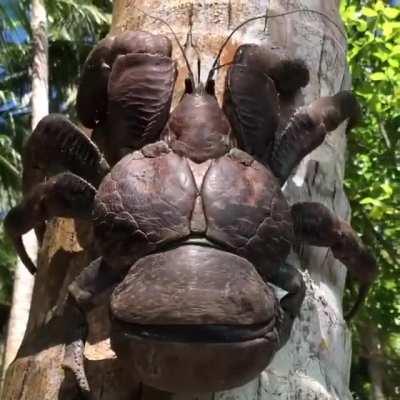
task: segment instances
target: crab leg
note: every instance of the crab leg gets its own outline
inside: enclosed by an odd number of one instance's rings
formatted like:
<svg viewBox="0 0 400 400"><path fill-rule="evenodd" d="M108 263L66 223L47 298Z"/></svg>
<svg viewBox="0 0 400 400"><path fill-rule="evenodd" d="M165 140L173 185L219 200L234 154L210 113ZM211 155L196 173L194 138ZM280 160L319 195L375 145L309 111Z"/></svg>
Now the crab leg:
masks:
<svg viewBox="0 0 400 400"><path fill-rule="evenodd" d="M89 219L91 217L92 207L96 191L94 187L86 181L71 173L62 173L51 178L47 181L39 184L32 191L22 202L10 210L5 219L4 223L5 231L13 242L18 254L25 265L32 274L35 274L36 268L26 252L22 240L22 235L45 221L53 217L59 217Z"/></svg>
<svg viewBox="0 0 400 400"><path fill-rule="evenodd" d="M268 276L268 281L288 292L280 301L280 304L285 314L282 322L280 338L281 338L281 343L285 343L289 338L293 321L298 315L305 296L305 284L302 275L296 268L286 262L270 276Z"/></svg>
<svg viewBox="0 0 400 400"><path fill-rule="evenodd" d="M86 340L87 332L87 324L84 312L94 306L96 298L102 293L120 281L121 277L119 273L115 272L99 257L88 265L69 286L68 290L70 295L67 302L66 311L76 315L75 321L79 324L74 331L73 336L66 347L64 356L63 367L69 369L74 375L79 388L85 399L93 400L93 395L90 390L84 367L84 344Z"/></svg>
<svg viewBox="0 0 400 400"><path fill-rule="evenodd" d="M75 303L74 305L74 300L69 296L64 312L71 314L74 318L70 321L75 325L71 330L71 336L66 344L65 349L62 367L71 371L74 376L79 389L84 399L89 400L94 400L84 368L84 347L87 334L87 323L83 313Z"/></svg>
<svg viewBox="0 0 400 400"><path fill-rule="evenodd" d="M309 78L308 71L303 62L299 60L293 60L281 49L271 49L253 44L247 44L239 47L235 54L232 65L228 70L225 87L223 109L231 124L239 143L239 147L255 157L260 161L267 159L273 146L274 136L279 124L280 108L280 100L282 96L290 96L307 83Z"/></svg>
<svg viewBox="0 0 400 400"><path fill-rule="evenodd" d="M118 56L109 77L108 86L108 102L107 131L104 138L105 144L104 152L110 163L116 163L126 154L139 149L145 145L159 140L161 132L168 120L174 87L177 75L176 63L170 57L153 54L136 53ZM113 136L112 131L119 132Z"/></svg>
<svg viewBox="0 0 400 400"><path fill-rule="evenodd" d="M351 92L347 91L343 91L333 96L320 98L312 103L308 106L300 109L295 113L282 133L276 138L273 151L269 161L269 165L274 173L280 180L283 185L290 174L303 158L323 142L327 133L334 130L343 122L349 118L350 120L349 125L353 126L359 117L360 110L357 101Z"/></svg>
<svg viewBox="0 0 400 400"><path fill-rule="evenodd" d="M166 36L158 35L154 35L148 32L140 31L126 31L114 36L108 36L99 42L90 53L83 67L78 90L76 107L78 116L81 122L88 128L94 128L107 118L108 98L108 82L114 63L119 56L129 54L139 53L156 54L162 56L171 57L172 47L170 40Z"/></svg>
<svg viewBox="0 0 400 400"><path fill-rule="evenodd" d="M126 31L114 36L109 36L98 43L89 55L84 65L78 89L76 109L79 119L87 128L94 128L92 138L102 150L110 163L115 164L126 154L138 149L149 143L159 140L161 132L168 119L177 72L176 64L171 57L172 49L172 44L166 36L140 31Z"/></svg>
<svg viewBox="0 0 400 400"><path fill-rule="evenodd" d="M259 160L263 159L265 155L268 155L272 147L275 130L277 129L279 121L278 115L279 111L278 96L272 80L266 75L258 71L252 71L247 65L234 65L228 70L223 105L223 109L230 122L237 140L239 148L252 155Z"/></svg>
<svg viewBox="0 0 400 400"><path fill-rule="evenodd" d="M312 202L296 203L292 207L292 215L294 223L294 229L297 240L310 245L330 247L334 256L346 266L351 274L360 282L360 288L357 300L346 317L346 319L352 318L365 298L369 288L377 275L378 269L375 259L369 252L352 228L350 224L333 214L331 211L321 204Z"/></svg>
<svg viewBox="0 0 400 400"><path fill-rule="evenodd" d="M68 170L80 176L85 179L93 185L97 186L105 175L109 172L109 168L108 164L95 144L79 129L66 118L61 115L55 114L50 114L41 120L25 145L23 157L23 191L25 195L31 192L34 187L50 176L63 170Z"/></svg>
<svg viewBox="0 0 400 400"><path fill-rule="evenodd" d="M234 60L234 64L246 65L258 70L269 76L273 81L279 94L289 95L294 93L307 84L309 80L309 72L304 62L300 59L293 59L283 48L276 46L267 47L254 44L246 44L239 47L235 54Z"/></svg>
<svg viewBox="0 0 400 400"><path fill-rule="evenodd" d="M50 176L58 173L64 170L68 170L82 177L92 184L97 187L101 180L109 172L109 166L101 153L95 144L79 129L63 116L55 114L51 114L42 119L28 140L25 146L23 156L23 193L25 198L39 184L45 180ZM45 224L39 224L35 229L37 236L41 242L45 228Z"/></svg>
<svg viewBox="0 0 400 400"><path fill-rule="evenodd" d="M88 265L68 287L69 292L79 306L85 308L93 306L96 299L96 297L117 283L122 279L121 274L111 269L104 261L102 257L100 257Z"/></svg>

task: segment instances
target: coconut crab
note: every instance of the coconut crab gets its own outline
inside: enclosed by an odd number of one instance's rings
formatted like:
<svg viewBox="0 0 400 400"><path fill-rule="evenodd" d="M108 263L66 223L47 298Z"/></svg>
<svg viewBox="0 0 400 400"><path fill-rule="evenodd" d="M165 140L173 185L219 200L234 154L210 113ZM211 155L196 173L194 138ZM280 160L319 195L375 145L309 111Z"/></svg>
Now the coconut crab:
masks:
<svg viewBox="0 0 400 400"><path fill-rule="evenodd" d="M24 200L7 214L5 226L20 256L32 273L35 269L22 244L21 235L55 216L92 220L99 256L69 286L71 307L76 307L82 317L100 293L110 289L111 344L118 357L127 361L146 384L168 391L200 392L226 389L246 383L267 366L276 351L284 345L304 299L305 287L300 272L285 261L292 245L298 242L330 247L333 253L361 282L362 295L376 276L376 264L349 224L318 203L297 203L290 208L280 188L302 158L323 142L327 133L347 119L354 120L358 112L357 102L349 91L320 99L292 113L293 97L308 81L308 70L302 61L292 59L281 49L250 45L240 46L228 71L222 110L215 97L213 70L204 85L197 84L189 68L184 97L170 115L169 111L177 74L168 38L146 32L127 32L103 39L86 60L77 100L78 116L83 124L94 129L92 141L63 116L51 115L43 119L28 140L24 156ZM83 344L86 336L83 330L67 347L64 364L74 372L80 389L90 399L91 393L83 366ZM288 293L278 301L269 283L280 287Z"/></svg>

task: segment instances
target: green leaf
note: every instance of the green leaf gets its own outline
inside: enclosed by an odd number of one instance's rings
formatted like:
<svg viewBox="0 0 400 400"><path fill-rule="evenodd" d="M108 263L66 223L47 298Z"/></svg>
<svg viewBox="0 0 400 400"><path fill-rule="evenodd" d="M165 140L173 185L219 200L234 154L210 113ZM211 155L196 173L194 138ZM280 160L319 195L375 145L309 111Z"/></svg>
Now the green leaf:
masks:
<svg viewBox="0 0 400 400"><path fill-rule="evenodd" d="M394 19L398 17L400 13L400 11L397 9L390 7L385 7L383 11L384 15L388 18L390 19Z"/></svg>
<svg viewBox="0 0 400 400"><path fill-rule="evenodd" d="M382 206L382 202L378 199L372 198L370 197L366 197L360 201L360 204L364 204L365 205L370 204L377 207L381 207Z"/></svg>
<svg viewBox="0 0 400 400"><path fill-rule="evenodd" d="M388 21L384 22L382 27L384 35L386 36L390 36L393 32L395 30L396 30L400 29L400 22L395 22Z"/></svg>
<svg viewBox="0 0 400 400"><path fill-rule="evenodd" d="M376 11L374 9L367 7L363 7L361 10L362 14L368 17L376 17L378 15Z"/></svg>
<svg viewBox="0 0 400 400"><path fill-rule="evenodd" d="M366 21L362 19L360 20L358 20L356 28L359 32L364 32L366 31L368 26Z"/></svg>
<svg viewBox="0 0 400 400"><path fill-rule="evenodd" d="M378 81L387 80L387 77L385 73L381 72L374 72L376 73L372 73L369 77L372 81Z"/></svg>
<svg viewBox="0 0 400 400"><path fill-rule="evenodd" d="M388 183L390 182L385 182L385 183L381 185L381 187L386 194L390 196L393 194L393 187Z"/></svg>
<svg viewBox="0 0 400 400"><path fill-rule="evenodd" d="M377 51L372 54L379 59L379 60L383 62L387 61L390 56L391 55L387 52L381 50L381 49Z"/></svg>
<svg viewBox="0 0 400 400"><path fill-rule="evenodd" d="M393 67L394 68L398 68L400 66L400 62L397 60L393 58L390 58L386 61L388 61L389 65Z"/></svg>

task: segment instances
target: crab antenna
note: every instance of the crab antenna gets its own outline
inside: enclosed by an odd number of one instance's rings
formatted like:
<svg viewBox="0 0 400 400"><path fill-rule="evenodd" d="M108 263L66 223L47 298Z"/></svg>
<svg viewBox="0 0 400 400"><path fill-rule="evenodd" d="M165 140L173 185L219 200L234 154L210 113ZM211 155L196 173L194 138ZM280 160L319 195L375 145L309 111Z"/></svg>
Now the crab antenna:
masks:
<svg viewBox="0 0 400 400"><path fill-rule="evenodd" d="M182 54L189 72L189 76L194 88L195 84L194 75L190 66L190 64L186 56L185 51L178 38L176 34L169 23L161 18L153 16L154 15L149 14L135 5L133 7L146 16L158 21L162 23L167 26L168 30L169 29L178 45L179 48Z"/></svg>
<svg viewBox="0 0 400 400"><path fill-rule="evenodd" d="M233 64L234 63L233 61L229 61L229 62L213 67L210 71L213 71L218 70L225 67Z"/></svg>
<svg viewBox="0 0 400 400"><path fill-rule="evenodd" d="M307 12L317 14L323 17L333 24L345 38L346 36L341 27L332 19L324 13L316 10L308 9L296 9L285 12L277 14L269 15L267 10L265 14L247 19L235 28L231 32L223 43L215 59L208 75L207 82L213 79L214 71L218 69L217 65L224 49L234 34L241 28L245 25L256 20L261 19L265 19L266 24L268 18L273 18L280 17L296 13L304 12L307 13Z"/></svg>
<svg viewBox="0 0 400 400"><path fill-rule="evenodd" d="M208 76L207 81L207 82L213 79L214 71L219 68L217 66L221 55L225 47L228 43L231 38L234 34L237 31L245 25L255 20L261 19L263 18L267 19L268 15L267 12L265 15L253 17L249 19L248 19L240 24L235 28L234 28L225 40L220 48L220 49L213 63Z"/></svg>

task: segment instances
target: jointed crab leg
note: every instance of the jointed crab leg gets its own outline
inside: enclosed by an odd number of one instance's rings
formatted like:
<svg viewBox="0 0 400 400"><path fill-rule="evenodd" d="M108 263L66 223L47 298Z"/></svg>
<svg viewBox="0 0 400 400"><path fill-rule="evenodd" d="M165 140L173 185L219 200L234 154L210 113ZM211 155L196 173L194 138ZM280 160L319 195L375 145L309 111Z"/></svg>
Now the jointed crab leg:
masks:
<svg viewBox="0 0 400 400"><path fill-rule="evenodd" d="M285 264L276 269L272 275L268 276L268 280L272 283L288 292L280 301L280 304L285 314L281 329L280 338L281 343L285 343L289 338L293 321L299 314L305 295L306 287L302 275L296 268L286 262Z"/></svg>
<svg viewBox="0 0 400 400"><path fill-rule="evenodd" d="M171 57L172 47L171 43L167 37L160 35L154 35L148 32L140 31L126 31L114 36L108 36L99 42L90 53L84 65L77 94L77 113L80 120L86 127L93 128L107 118L108 98L108 82L114 63L119 56L128 54L143 53Z"/></svg>
<svg viewBox="0 0 400 400"><path fill-rule="evenodd" d="M47 178L64 170L68 170L82 177L92 184L97 187L101 180L109 170L108 164L95 144L79 129L63 116L55 114L52 114L42 119L28 140L24 148L23 159L23 193L25 197L39 184ZM35 227L35 230L40 242L43 236L45 228L45 224L41 224Z"/></svg>
<svg viewBox="0 0 400 400"><path fill-rule="evenodd" d="M286 263L278 268L269 278L270 282L283 289L289 292L281 300L281 307L294 318L298 315L302 303L305 295L305 285L301 273L296 268L289 264Z"/></svg>
<svg viewBox="0 0 400 400"><path fill-rule="evenodd" d="M269 155L273 144L275 132L279 125L280 105L280 95L286 95L294 93L308 82L308 71L302 61L290 59L288 55L281 52L272 51L267 48L252 44L240 46L235 54L232 65L229 69L227 74L223 108L231 124L239 143L239 147L243 150L254 156L259 160L265 160Z"/></svg>
<svg viewBox="0 0 400 400"><path fill-rule="evenodd" d="M108 164L95 144L79 129L66 118L60 115L55 114L51 114L42 119L26 143L23 156L23 187L25 195L31 192L34 187L48 177L64 170L68 170L82 177L95 186L99 184L101 180L108 172L109 168Z"/></svg>
<svg viewBox="0 0 400 400"><path fill-rule="evenodd" d="M85 316L85 311L91 308L100 294L108 289L121 280L121 275L109 268L101 257L89 264L69 286L69 296L65 310L65 312L75 314L75 322L77 326L73 332L73 336L66 347L64 356L63 367L69 369L74 375L79 388L85 399L93 399L93 398L86 375L84 365L84 344L86 340L87 332L87 324Z"/></svg>
<svg viewBox="0 0 400 400"><path fill-rule="evenodd" d="M296 238L300 241L310 245L330 247L334 256L344 264L352 275L360 281L360 288L358 298L348 314L346 315L346 319L350 319L356 312L358 308L367 294L368 289L376 277L378 269L375 259L369 252L350 225L345 221L335 215L328 209L320 203L306 202L292 205L292 214Z"/></svg>
<svg viewBox="0 0 400 400"><path fill-rule="evenodd" d="M269 154L272 147L274 134L279 122L278 115L279 109L277 93L272 80L263 73L256 71L250 71L247 66L235 65L228 70L223 109L229 120L237 138L239 147L250 154L259 159L263 158L265 154Z"/></svg>
<svg viewBox="0 0 400 400"><path fill-rule="evenodd" d="M85 308L93 306L96 297L117 283L121 280L121 274L111 269L105 262L101 256L99 258L91 262L78 276L69 286L69 292L80 307Z"/></svg>
<svg viewBox="0 0 400 400"><path fill-rule="evenodd" d="M283 185L291 172L300 162L303 158L322 143L327 133L337 128L340 124L350 117L350 126L358 119L359 113L359 106L355 98L351 92L347 91L343 91L333 96L320 98L306 107L302 108L295 113L282 133L276 138L273 151L269 161L269 165L274 173L280 180Z"/></svg>
<svg viewBox="0 0 400 400"><path fill-rule="evenodd" d="M77 96L77 111L79 119L87 128L95 128L92 137L103 151L107 159L111 164L115 164L126 154L160 138L160 134L168 119L173 92L177 74L176 63L171 59L172 45L167 36L138 31L126 31L119 34L105 38L93 49L84 65Z"/></svg>
<svg viewBox="0 0 400 400"><path fill-rule="evenodd" d="M85 343L88 331L88 327L84 313L75 301L73 297L70 296L65 304L63 317L69 319L71 322L68 341L66 343L62 367L71 371L74 376L81 394L85 400L94 400L85 371L84 364L84 351Z"/></svg>
<svg viewBox="0 0 400 400"><path fill-rule="evenodd" d="M58 216L58 217L77 218L87 219L91 217L92 207L93 202L96 191L94 187L86 181L71 173L62 173L51 178L47 181L36 186L26 198L9 212L4 222L5 230L14 243L16 249L21 259L31 273L35 274L36 268L30 259L23 245L21 236L25 233L39 225L47 219Z"/></svg>
<svg viewBox="0 0 400 400"><path fill-rule="evenodd" d="M280 94L287 95L293 94L308 83L309 79L309 72L304 62L300 59L296 59L290 56L283 48L275 46L270 47L253 44L243 44L237 50L234 59L234 64L248 65L251 70L257 70L267 75L273 80L277 90Z"/></svg>

